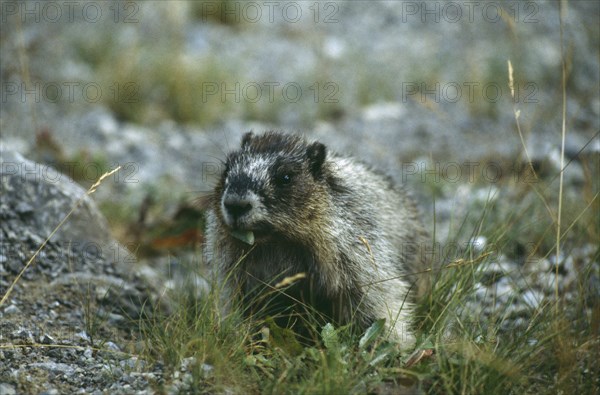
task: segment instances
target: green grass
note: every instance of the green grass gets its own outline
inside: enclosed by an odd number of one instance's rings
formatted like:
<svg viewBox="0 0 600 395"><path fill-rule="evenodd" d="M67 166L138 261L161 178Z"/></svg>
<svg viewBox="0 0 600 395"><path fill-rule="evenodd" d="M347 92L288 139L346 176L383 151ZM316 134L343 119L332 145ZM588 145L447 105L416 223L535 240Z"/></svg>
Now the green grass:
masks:
<svg viewBox="0 0 600 395"><path fill-rule="evenodd" d="M422 332L421 346L435 350L434 356L411 368L403 367L407 354L383 339L377 328L370 328L374 335L350 336L345 328L322 327L320 344L291 351L285 347L289 342L278 343L274 327L268 340L237 311L221 317L214 295L209 295L204 301L190 300L180 305L174 314L156 320L145 326L142 334L146 347L142 355L165 364L168 372L176 372L184 358L195 357L196 365L191 370L195 389L200 393L231 392L238 393L362 393L385 387L399 388L401 382L423 387L430 393L479 393L494 394L517 393L555 393L562 390L566 393L594 393L598 388L600 364L594 356L600 346L598 335L598 304L589 307L582 297L569 311L557 311L550 301L528 312L527 326L515 329L522 332L500 331L504 317L502 310L490 318L462 316L461 310L479 273L473 265L444 270L437 279L431 299L425 302L427 314ZM207 363L214 368L208 377L200 367ZM587 312L592 307L596 322ZM366 337L370 342L360 341Z"/></svg>
<svg viewBox="0 0 600 395"><path fill-rule="evenodd" d="M179 294L183 298L176 312L170 315L142 325L142 334L145 341L145 355L163 363L170 372L178 371L182 359L193 357L197 364L191 370L195 390L199 393L208 393L232 391L238 393L348 393L354 390L378 384L381 379L379 369L389 365L391 361L398 357L398 350L391 344L384 342L379 338L383 330L383 321L378 321L360 338L351 336L347 328L335 328L329 324L321 329L319 346L300 346L289 331L270 323L262 327L243 318L239 307L223 315L218 306L218 284L215 284L214 290L201 301L187 297L193 290ZM209 363L213 368L209 377L199 366Z"/></svg>

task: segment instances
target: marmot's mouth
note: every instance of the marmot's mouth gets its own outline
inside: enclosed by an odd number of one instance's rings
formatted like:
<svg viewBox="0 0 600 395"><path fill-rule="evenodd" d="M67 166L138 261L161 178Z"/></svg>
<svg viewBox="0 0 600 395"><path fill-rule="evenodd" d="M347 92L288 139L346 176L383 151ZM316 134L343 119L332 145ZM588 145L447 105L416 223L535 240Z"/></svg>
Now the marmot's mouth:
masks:
<svg viewBox="0 0 600 395"><path fill-rule="evenodd" d="M230 227L230 234L235 238L247 244L251 245L257 242L262 242L268 240L272 237L273 233L273 229L269 224L265 223L255 223L250 226L246 225L239 225L234 227Z"/></svg>
<svg viewBox="0 0 600 395"><path fill-rule="evenodd" d="M267 241L272 239L272 234L267 232L255 231L235 229L230 232L231 236L238 240L250 245Z"/></svg>
<svg viewBox="0 0 600 395"><path fill-rule="evenodd" d="M250 231L259 234L259 233L264 234L272 233L275 229L269 223L262 221L250 223L247 223L243 221L237 221L233 226L229 226L230 230L241 231Z"/></svg>

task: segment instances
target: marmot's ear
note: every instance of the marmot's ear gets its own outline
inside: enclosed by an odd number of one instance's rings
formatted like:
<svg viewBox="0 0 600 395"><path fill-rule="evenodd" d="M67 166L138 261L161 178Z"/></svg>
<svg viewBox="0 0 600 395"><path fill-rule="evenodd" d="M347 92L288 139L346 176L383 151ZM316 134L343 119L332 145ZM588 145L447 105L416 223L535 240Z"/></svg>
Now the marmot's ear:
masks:
<svg viewBox="0 0 600 395"><path fill-rule="evenodd" d="M310 169L313 175L316 177L320 176L322 172L322 167L326 157L326 148L323 144L318 142L314 142L308 146L307 151L307 155L310 165Z"/></svg>
<svg viewBox="0 0 600 395"><path fill-rule="evenodd" d="M242 139L241 147L242 149L246 147L249 143L251 139L252 139L254 135L252 130L246 133L245 133Z"/></svg>

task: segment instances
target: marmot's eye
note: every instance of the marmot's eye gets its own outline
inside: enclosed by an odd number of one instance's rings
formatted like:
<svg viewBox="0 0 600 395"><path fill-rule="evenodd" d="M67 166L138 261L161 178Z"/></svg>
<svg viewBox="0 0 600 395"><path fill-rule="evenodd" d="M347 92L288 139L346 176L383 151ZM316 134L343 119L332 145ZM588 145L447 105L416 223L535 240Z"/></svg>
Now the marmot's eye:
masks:
<svg viewBox="0 0 600 395"><path fill-rule="evenodd" d="M291 174L289 173L283 173L281 174L276 176L276 177L275 181L277 185L286 185L290 184L293 178Z"/></svg>

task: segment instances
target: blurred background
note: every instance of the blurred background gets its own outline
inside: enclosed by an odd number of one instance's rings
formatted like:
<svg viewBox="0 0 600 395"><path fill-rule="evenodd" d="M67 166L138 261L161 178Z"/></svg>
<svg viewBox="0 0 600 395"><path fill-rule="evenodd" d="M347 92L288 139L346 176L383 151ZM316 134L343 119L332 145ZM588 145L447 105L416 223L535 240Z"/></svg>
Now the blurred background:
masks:
<svg viewBox="0 0 600 395"><path fill-rule="evenodd" d="M94 194L116 237L139 257L179 256L186 250L198 259L197 249L202 241L202 212L196 200L209 192L227 151L237 146L242 132L274 129L302 133L325 142L334 150L350 153L387 171L396 181L408 184L419 203L429 229L442 241L455 232L452 224L494 201L500 202L484 224L492 229L515 211L527 223L510 230L513 247L548 238L547 247L551 249L553 236L544 233L553 221L530 187L536 182L554 205L560 167L562 108L562 60L558 1L413 2L409 1L294 1L252 2L223 0L219 1L80 1L76 2L2 1L1 16L0 82L2 91L0 118L2 149L18 151L30 160L54 166L88 188L103 173L121 164L122 170ZM600 117L599 1L568 1L564 17L562 49L566 82L566 216L575 216L591 203L597 215L598 169ZM596 237L597 223L590 219L572 233ZM509 90L509 60L513 68L513 93ZM475 213L472 226L483 226Z"/></svg>

